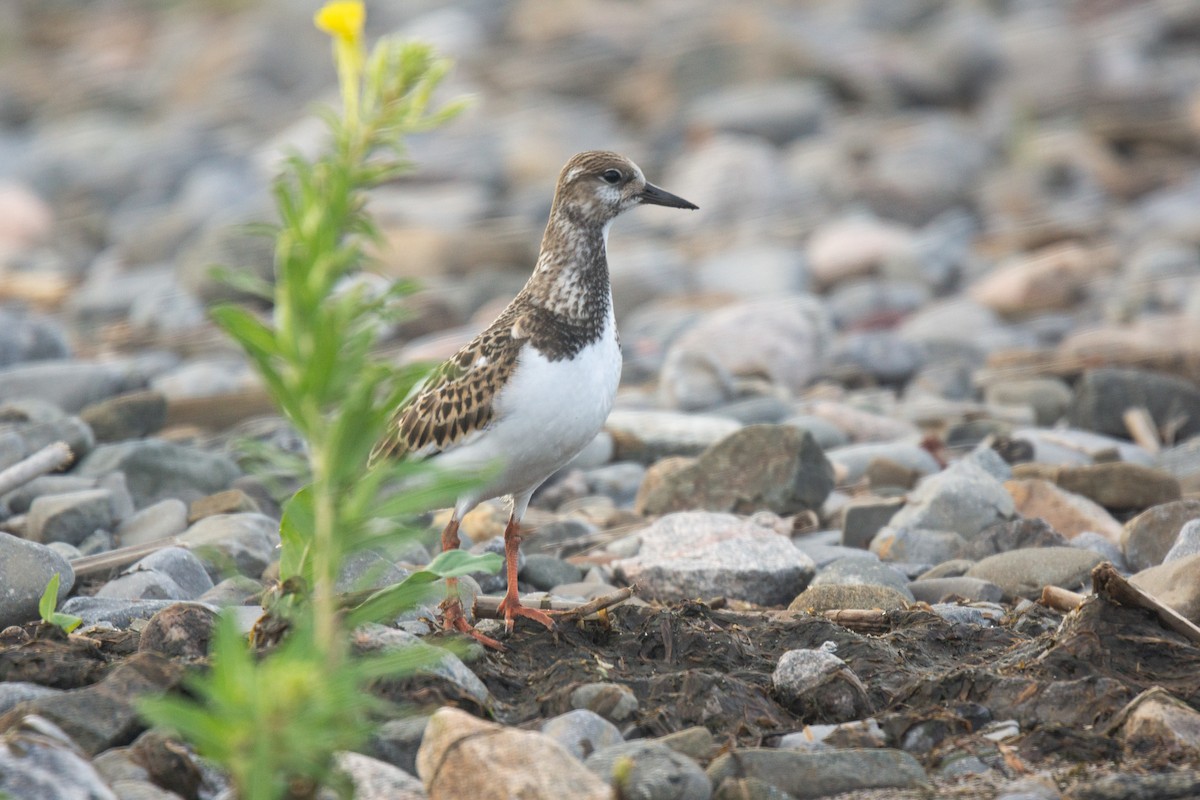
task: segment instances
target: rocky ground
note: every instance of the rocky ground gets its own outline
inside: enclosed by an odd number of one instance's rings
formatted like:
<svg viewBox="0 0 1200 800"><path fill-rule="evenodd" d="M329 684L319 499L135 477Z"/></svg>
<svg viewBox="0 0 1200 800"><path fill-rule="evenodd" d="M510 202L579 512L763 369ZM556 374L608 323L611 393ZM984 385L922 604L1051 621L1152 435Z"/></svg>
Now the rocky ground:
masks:
<svg viewBox="0 0 1200 800"><path fill-rule="evenodd" d="M425 288L389 342L398 361L445 356L480 329L520 286L533 262L557 169L573 152L597 146L629 153L655 182L701 206L693 215L646 209L621 219L611 237L610 264L626 362L622 389L605 433L535 497L521 575L523 589L581 601L636 584L636 599L558 635L521 625L502 654L447 655L434 671L378 688L415 712L384 724L366 752L342 757L361 797L492 796L518 776L543 782L536 797L609 797L617 773L626 798L930 797L1161 798L1200 796L1200 645L1185 622L1092 591L1092 571L1103 562L1194 624L1200 620L1200 6L1191 3L848 1L790 3L518 1L370 5L370 32L426 37L459 63L445 95L473 94L474 107L451 127L410 142L417 172L371 197L385 239L376 256L383 276L418 278ZM312 104L334 97L327 46L303 5L276 0L174 4L14 1L0 9L0 471L60 440L74 453L69 468L31 480L0 472L0 790L16 798L216 798L225 780L135 716L132 697L178 685L217 607L253 619L247 600L274 575L279 503L295 485L296 435L276 416L248 365L205 317L206 305L231 293L208 274L214 261L270 273L270 254L243 224L270 219L269 179L283 151L321 146ZM400 557L364 556L344 576L395 579L430 557L437 521ZM57 571L63 610L86 621L69 639L36 624L38 595ZM357 634L364 649L430 635L419 615ZM494 546L506 512L485 505L463 524L472 547Z"/></svg>

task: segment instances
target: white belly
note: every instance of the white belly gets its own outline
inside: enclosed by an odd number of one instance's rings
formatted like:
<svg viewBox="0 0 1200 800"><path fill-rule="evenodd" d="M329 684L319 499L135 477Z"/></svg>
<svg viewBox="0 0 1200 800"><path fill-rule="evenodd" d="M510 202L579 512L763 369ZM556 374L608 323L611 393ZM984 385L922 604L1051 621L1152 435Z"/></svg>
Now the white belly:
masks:
<svg viewBox="0 0 1200 800"><path fill-rule="evenodd" d="M527 344L507 384L497 399L495 421L483 435L438 457L439 466L469 470L499 469L499 474L471 497L460 498L459 512L485 498L530 492L578 453L600 431L612 407L620 377L621 356L611 315L604 334L599 341L584 348L572 359L551 361Z"/></svg>

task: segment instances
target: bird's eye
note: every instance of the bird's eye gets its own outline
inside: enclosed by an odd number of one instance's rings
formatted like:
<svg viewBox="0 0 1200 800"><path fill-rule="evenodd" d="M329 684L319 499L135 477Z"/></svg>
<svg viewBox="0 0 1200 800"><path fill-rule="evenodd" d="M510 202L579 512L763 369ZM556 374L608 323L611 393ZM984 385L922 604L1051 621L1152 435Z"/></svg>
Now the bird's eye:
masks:
<svg viewBox="0 0 1200 800"><path fill-rule="evenodd" d="M620 171L615 169L609 169L602 173L601 177L606 183L614 185L618 183L622 180L622 175Z"/></svg>

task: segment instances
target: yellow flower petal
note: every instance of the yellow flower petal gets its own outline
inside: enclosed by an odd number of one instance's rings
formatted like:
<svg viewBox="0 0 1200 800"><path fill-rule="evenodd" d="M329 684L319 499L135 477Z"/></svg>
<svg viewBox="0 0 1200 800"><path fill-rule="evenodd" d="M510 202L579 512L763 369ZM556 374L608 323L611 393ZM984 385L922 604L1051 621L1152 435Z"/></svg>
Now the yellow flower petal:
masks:
<svg viewBox="0 0 1200 800"><path fill-rule="evenodd" d="M356 43L361 40L365 17L364 3L360 0L330 0L314 16L314 22L317 28L338 39L351 43Z"/></svg>

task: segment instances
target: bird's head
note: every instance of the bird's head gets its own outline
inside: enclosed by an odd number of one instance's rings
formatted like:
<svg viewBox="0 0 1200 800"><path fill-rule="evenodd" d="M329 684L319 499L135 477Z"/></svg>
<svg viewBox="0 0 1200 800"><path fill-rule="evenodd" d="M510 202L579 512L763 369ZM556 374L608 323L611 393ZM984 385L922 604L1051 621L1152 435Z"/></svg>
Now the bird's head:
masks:
<svg viewBox="0 0 1200 800"><path fill-rule="evenodd" d="M648 204L687 209L697 209L694 204L647 182L640 168L631 160L617 153L606 151L587 151L576 155L567 162L559 177L553 206L559 211L600 224L606 224L622 212L639 205Z"/></svg>

